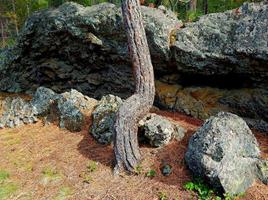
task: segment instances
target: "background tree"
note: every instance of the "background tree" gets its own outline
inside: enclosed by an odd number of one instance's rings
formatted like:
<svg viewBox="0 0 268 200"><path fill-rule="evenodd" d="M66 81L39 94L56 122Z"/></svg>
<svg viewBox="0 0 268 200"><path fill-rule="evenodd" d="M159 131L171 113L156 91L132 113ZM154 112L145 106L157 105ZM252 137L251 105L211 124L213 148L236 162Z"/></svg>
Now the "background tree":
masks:
<svg viewBox="0 0 268 200"><path fill-rule="evenodd" d="M196 12L197 4L197 0L190 0L190 10Z"/></svg>
<svg viewBox="0 0 268 200"><path fill-rule="evenodd" d="M137 136L138 126L138 122L145 114L149 112L154 100L155 91L154 80L154 73L147 41L141 13L139 0L122 0L122 13L128 39L129 54L132 62L135 81L135 93L125 101L119 109L114 129L115 133L114 152L116 160L115 171L116 173L122 170L134 171L135 168L140 161L140 155Z"/></svg>
<svg viewBox="0 0 268 200"><path fill-rule="evenodd" d="M203 10L204 14L208 14L208 0L203 0Z"/></svg>

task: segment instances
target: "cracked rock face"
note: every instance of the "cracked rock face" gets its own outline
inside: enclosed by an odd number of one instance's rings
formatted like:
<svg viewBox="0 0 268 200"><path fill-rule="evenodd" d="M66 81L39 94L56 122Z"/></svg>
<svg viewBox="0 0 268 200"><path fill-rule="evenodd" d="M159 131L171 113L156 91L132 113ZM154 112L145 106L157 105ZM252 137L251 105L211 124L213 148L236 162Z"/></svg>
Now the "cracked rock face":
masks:
<svg viewBox="0 0 268 200"><path fill-rule="evenodd" d="M245 191L256 179L258 175L256 171L256 165L260 158L260 150L256 139L243 119L231 113L220 112L216 116L209 118L197 132L191 137L185 157L186 163L194 175L207 179L210 183L212 185L224 192L234 195Z"/></svg>
<svg viewBox="0 0 268 200"><path fill-rule="evenodd" d="M90 133L99 143L104 144L110 144L113 140L114 133L113 132L113 127L115 122L116 116L116 112L118 111L119 107L123 102L123 100L119 97L112 95L106 95L99 101L95 109L92 114L92 124L89 131Z"/></svg>
<svg viewBox="0 0 268 200"><path fill-rule="evenodd" d="M88 7L84 7L76 3L68 2L58 8L40 11L33 14L27 21L21 33L17 43L12 49L0 52L0 91L19 92L27 90L35 91L40 86L44 86L52 89L56 92L61 92L73 88L89 96L101 98L103 95L113 93L125 98L134 91L134 83L132 77L131 65L129 61L127 47L127 37L123 26L122 19L121 8L109 3L104 3ZM155 9L142 6L142 11L148 42L152 56L152 60L160 71L167 70L167 64L170 56L169 51L170 46L169 39L171 32L176 29L182 24L172 12Z"/></svg>
<svg viewBox="0 0 268 200"><path fill-rule="evenodd" d="M56 94L53 90L43 87L39 87L33 96L32 100L28 102L25 101L19 97L15 98L6 98L3 110L5 111L0 119L0 128L8 127L13 128L24 124L28 124L37 122L37 117L44 117L46 123L55 122L59 123L60 128L65 128L73 132L81 131L82 127L84 123L84 118L83 111L92 112L92 111L96 104L97 100L87 97L75 90L61 94Z"/></svg>
<svg viewBox="0 0 268 200"><path fill-rule="evenodd" d="M5 99L4 104L4 112L0 118L0 128L8 127L9 128L13 128L19 126L23 124L29 124L34 123L38 120L30 103L26 101L19 97L9 97Z"/></svg>
<svg viewBox="0 0 268 200"><path fill-rule="evenodd" d="M224 75L231 74L238 75L242 77L246 77L247 81L254 85L265 88L268 83L268 48L267 44L268 32L268 2L265 1L260 3L245 3L240 7L238 12L234 12L233 10L222 13L214 13L200 17L200 20L194 23L187 24L186 27L177 32L177 40L171 50L177 65L178 70L185 73L191 73L210 76L215 75Z"/></svg>

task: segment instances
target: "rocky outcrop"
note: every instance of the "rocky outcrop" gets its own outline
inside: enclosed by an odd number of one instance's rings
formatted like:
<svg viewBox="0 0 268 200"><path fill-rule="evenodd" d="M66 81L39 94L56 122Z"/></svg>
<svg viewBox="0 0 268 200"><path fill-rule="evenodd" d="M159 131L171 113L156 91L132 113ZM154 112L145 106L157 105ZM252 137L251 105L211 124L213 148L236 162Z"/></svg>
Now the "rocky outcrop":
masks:
<svg viewBox="0 0 268 200"><path fill-rule="evenodd" d="M169 143L172 139L181 140L184 136L186 130L177 124L173 123L169 120L161 116L154 114L149 114L139 121L139 130L138 132L139 140L143 142L147 142L155 147L161 147ZM92 124L89 130L89 132L99 143L104 144L108 144L112 143L114 135L113 128L115 121L116 117L116 113L123 101L121 98L113 95L106 95L100 100L92 114Z"/></svg>
<svg viewBox="0 0 268 200"><path fill-rule="evenodd" d="M177 65L178 71L188 74L198 74L208 78L213 76L218 78L225 77L231 79L240 85L247 86L267 87L268 81L268 49L267 45L268 31L268 1L259 3L245 3L237 10L233 10L222 13L216 13L207 15L200 17L200 20L194 23L187 24L185 28L177 32L177 40L171 50ZM228 84L227 79L225 84Z"/></svg>
<svg viewBox="0 0 268 200"><path fill-rule="evenodd" d="M156 104L201 119L206 119L222 110L232 112L248 119L249 125L267 133L267 110L268 66L267 27L268 1L259 3L245 3L239 10L211 14L201 17L198 22L186 24L184 28L178 29L181 25L175 14L163 8L159 9L142 7L143 18L155 72L157 89ZM18 39L17 44L11 49L0 51L0 90L12 92L33 91L40 86L45 86L59 93L74 88L86 95L99 99L106 94L113 94L124 98L133 93L134 89L131 68L127 52L126 37L122 22L121 9L112 4L105 3L89 7L85 7L69 2L56 9L39 11L29 18Z"/></svg>
<svg viewBox="0 0 268 200"><path fill-rule="evenodd" d="M25 124L28 124L37 122L37 117L44 118L45 123L55 122L59 124L60 128L65 128L73 132L80 131L84 123L84 116L83 111L91 112L95 106L97 101L96 100L83 95L75 90L61 94L56 94L53 90L43 87L39 87L33 96L32 101L25 101L19 97L15 98L6 98L5 103L3 107L4 112L0 120L0 128L9 127L11 128Z"/></svg>
<svg viewBox="0 0 268 200"><path fill-rule="evenodd" d="M26 101L19 97L9 97L4 100L4 103L3 108L4 112L0 118L0 128L8 127L9 128L13 128L19 126L23 124L31 124L37 122L37 118L31 105L28 101Z"/></svg>
<svg viewBox="0 0 268 200"><path fill-rule="evenodd" d="M243 119L233 114L222 112L213 117L209 118L197 132L191 137L187 151L185 155L185 159L188 166L194 175L205 178L214 186L223 192L231 194L231 195L238 194L245 191L257 178L261 174L259 170L261 167L256 168L260 161L260 150L256 139Z"/></svg>
<svg viewBox="0 0 268 200"><path fill-rule="evenodd" d="M14 48L11 50L3 52L4 59L3 64L0 63L1 74L0 75L0 90L15 92L24 91L29 89L35 91L36 87L43 86L48 87L58 92L68 89L74 88L90 96L101 98L105 94L113 93L125 97L132 93L133 89L133 85L131 67L127 53L127 40L122 21L121 8L109 3L104 3L88 7L84 7L78 4L69 2L64 4L56 9L46 10L35 13L27 21ZM158 71L166 71L170 56L169 52L170 36L176 28L180 27L181 23L172 12L146 7L142 7L143 16L148 42L154 63Z"/></svg>
<svg viewBox="0 0 268 200"><path fill-rule="evenodd" d="M221 111L225 111L235 113L244 118L247 123L250 127L265 133L268 133L268 117L267 119L268 111L268 94L267 90L263 89L252 89L248 88L238 89L222 89L211 87L196 87L198 86L190 87L184 87L180 85L176 84L170 84L158 81L156 81L156 99L158 103L158 106L176 111L182 112L197 118L205 120L210 116L214 115Z"/></svg>

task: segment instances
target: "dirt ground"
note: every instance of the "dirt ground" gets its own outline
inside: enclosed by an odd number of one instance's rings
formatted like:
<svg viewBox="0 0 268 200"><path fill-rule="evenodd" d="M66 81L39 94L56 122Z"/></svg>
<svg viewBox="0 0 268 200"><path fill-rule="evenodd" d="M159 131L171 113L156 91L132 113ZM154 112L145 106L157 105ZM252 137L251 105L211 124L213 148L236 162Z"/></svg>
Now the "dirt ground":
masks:
<svg viewBox="0 0 268 200"><path fill-rule="evenodd" d="M203 122L177 113L164 112L160 111L157 113L171 118L189 130L182 142L174 142L163 148L154 148L142 146L141 151L143 158L140 169L140 174L136 175L127 175L113 176L112 169L114 157L111 145L103 145L97 144L89 134L88 129L90 122L89 116L87 122L81 132L75 133L60 129L54 124L44 126L41 121L35 124L12 129L0 129L0 185L0 199L25 200L31 199L36 200L59 200L63 199L86 200L159 200L160 194L164 194L170 199L186 200L191 199L198 199L195 193L187 191L183 188L184 183L191 180L190 174L185 165L183 157L187 147L188 140L193 133ZM250 200L263 200L268 199L268 187L258 182L251 187L241 199ZM268 138L259 133L255 133L261 148L263 157L268 158ZM173 170L171 175L167 177L160 174L160 167L165 163L171 164ZM145 177L145 173L152 169L156 171L156 176L152 178Z"/></svg>

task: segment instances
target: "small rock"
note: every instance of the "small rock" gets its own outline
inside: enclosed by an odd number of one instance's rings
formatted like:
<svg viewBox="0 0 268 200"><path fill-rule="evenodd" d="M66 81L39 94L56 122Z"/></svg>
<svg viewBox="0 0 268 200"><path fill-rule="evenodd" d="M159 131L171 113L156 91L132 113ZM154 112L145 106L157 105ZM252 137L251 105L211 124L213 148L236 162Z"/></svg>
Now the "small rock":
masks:
<svg viewBox="0 0 268 200"><path fill-rule="evenodd" d="M65 99L68 99L68 101L72 102L75 106L81 110L83 110L92 111L96 105L97 104L97 100L96 100L85 95L84 95L76 90L72 88L70 92L66 92L61 94Z"/></svg>
<svg viewBox="0 0 268 200"><path fill-rule="evenodd" d="M80 110L75 106L72 100L61 98L60 100L59 98L57 103L58 103L59 117L59 122L60 128L65 128L73 132L81 131L84 121L84 117Z"/></svg>
<svg viewBox="0 0 268 200"><path fill-rule="evenodd" d="M48 114L50 109L50 107L53 103L55 101L62 96L56 93L52 90L48 88L43 87L39 87L34 94L33 98L31 102L31 103L34 108L36 115L40 116L44 116Z"/></svg>
<svg viewBox="0 0 268 200"><path fill-rule="evenodd" d="M144 119L139 122L140 131L142 135L143 135L148 139L150 144L155 147L161 147L167 144L171 141L171 139L175 137L177 140L181 140L183 138L185 131L183 128L178 125L175 125L172 123L167 119L161 116L154 114L148 114Z"/></svg>
<svg viewBox="0 0 268 200"><path fill-rule="evenodd" d="M202 177L209 181L209 183L221 191L234 195L243 192L252 185L256 178L256 163L259 159L260 155L259 147L256 139L244 120L236 115L230 113L220 112L214 117L209 118L197 132L191 137L185 157L187 165L195 176Z"/></svg>
<svg viewBox="0 0 268 200"><path fill-rule="evenodd" d="M112 142L113 138L113 128L115 121L115 115L119 107L123 102L121 98L113 95L106 95L100 100L92 114L92 125L90 128L90 132L92 135L99 143L104 144L109 144Z"/></svg>
<svg viewBox="0 0 268 200"><path fill-rule="evenodd" d="M166 164L161 168L162 175L163 174L165 176L169 176L172 172L172 167L170 165Z"/></svg>

